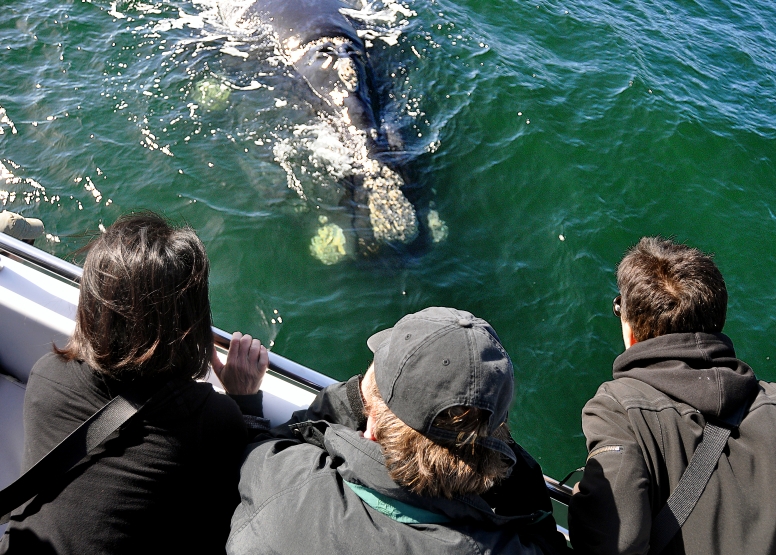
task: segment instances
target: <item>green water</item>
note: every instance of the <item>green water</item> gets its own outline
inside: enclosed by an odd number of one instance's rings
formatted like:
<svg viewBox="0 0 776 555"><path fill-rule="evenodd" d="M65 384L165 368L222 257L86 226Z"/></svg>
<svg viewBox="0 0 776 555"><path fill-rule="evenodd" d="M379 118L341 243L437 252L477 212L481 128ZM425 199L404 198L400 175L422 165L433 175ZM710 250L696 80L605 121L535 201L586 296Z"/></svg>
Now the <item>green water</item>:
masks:
<svg viewBox="0 0 776 555"><path fill-rule="evenodd" d="M407 1L408 15L371 23L378 34L399 33L396 45L377 38L370 50L387 119L404 135L408 170L425 203L432 202L449 229L447 239L419 252L327 266L312 257L308 248L322 216L338 217L336 180L315 175L316 159L293 132L316 122L287 67L272 62L272 49L237 36L217 18L214 1L4 0L0 14L0 201L5 207L44 219L50 236L36 244L63 257L85 242L83 234L129 210L149 208L196 227L212 260L211 288L215 325L256 334L277 352L340 379L364 369L371 359L364 339L406 314L433 304L468 309L492 323L515 361L517 390L510 423L516 438L556 477L583 463L586 454L578 416L584 403L610 375L612 359L622 350L618 321L611 315L615 266L625 249L645 234L664 234L715 253L731 293L726 331L761 378L776 379L776 248L776 5L771 2L628 2ZM278 144L296 147L284 160L303 181L306 199L293 190L274 149ZM202 83L227 84L228 93L206 100Z"/></svg>

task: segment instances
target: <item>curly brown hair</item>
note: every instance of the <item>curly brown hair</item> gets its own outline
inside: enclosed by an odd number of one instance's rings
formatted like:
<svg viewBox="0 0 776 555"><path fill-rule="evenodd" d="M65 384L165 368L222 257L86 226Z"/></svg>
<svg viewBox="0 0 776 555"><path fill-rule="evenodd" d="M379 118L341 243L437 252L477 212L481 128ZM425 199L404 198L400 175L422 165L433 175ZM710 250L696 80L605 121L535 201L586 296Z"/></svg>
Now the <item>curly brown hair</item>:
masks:
<svg viewBox="0 0 776 555"><path fill-rule="evenodd" d="M417 494L433 497L445 497L449 499L460 495L484 493L508 474L511 462L506 460L497 452L475 443L478 436L487 435L489 413L473 407L457 406L445 410L435 419L433 426L457 432L457 440L449 442L430 439L405 424L385 404L374 380L374 371L370 368L365 377L365 409L367 414L372 417L375 439L381 445L390 477L398 484ZM502 423L492 436L507 442L511 439L506 423Z"/></svg>

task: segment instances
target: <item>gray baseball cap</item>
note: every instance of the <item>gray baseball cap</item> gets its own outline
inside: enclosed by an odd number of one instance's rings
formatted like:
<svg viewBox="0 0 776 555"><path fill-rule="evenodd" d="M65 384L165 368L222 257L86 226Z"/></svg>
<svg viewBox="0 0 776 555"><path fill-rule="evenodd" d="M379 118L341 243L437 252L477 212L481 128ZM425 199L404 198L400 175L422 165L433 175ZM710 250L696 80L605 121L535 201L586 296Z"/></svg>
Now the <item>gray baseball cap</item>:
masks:
<svg viewBox="0 0 776 555"><path fill-rule="evenodd" d="M17 239L24 240L32 240L41 235L44 231L44 226L41 220L34 218L27 218L4 209L0 214L0 231Z"/></svg>
<svg viewBox="0 0 776 555"><path fill-rule="evenodd" d="M484 320L464 311L442 307L430 307L419 312L405 316L393 327L374 334L366 342L374 354L374 368L376 384L385 403L402 422L431 439L456 440L456 433L432 426L435 418L444 410L454 406L474 407L489 412L488 437L478 437L476 443L497 451L514 461L514 451L503 441L490 436L506 420L514 389L513 366L494 329Z"/></svg>

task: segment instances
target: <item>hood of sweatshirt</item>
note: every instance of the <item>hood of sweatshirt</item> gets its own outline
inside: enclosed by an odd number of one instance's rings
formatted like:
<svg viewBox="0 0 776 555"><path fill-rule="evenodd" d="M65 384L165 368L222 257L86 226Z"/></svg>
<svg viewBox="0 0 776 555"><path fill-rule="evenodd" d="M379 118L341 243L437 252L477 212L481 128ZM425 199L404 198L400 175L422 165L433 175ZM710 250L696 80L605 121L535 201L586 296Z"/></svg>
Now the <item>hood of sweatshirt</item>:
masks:
<svg viewBox="0 0 776 555"><path fill-rule="evenodd" d="M757 379L751 367L736 357L732 342L725 334L691 333L679 333L665 335L636 343L615 359L613 369L613 378L631 377L644 382L674 399L692 406L708 418L725 421L732 425L738 425L758 390Z"/></svg>
<svg viewBox="0 0 776 555"><path fill-rule="evenodd" d="M389 477L380 445L376 442L365 439L361 433L340 425L321 422L301 424L315 426L324 430L322 447L338 461L337 470L343 480L350 483L364 486L388 497L416 507L443 515L454 521L464 523L477 523L481 526L508 526L515 530L517 526L530 525L543 519L549 513L539 510L529 514L515 515L502 515L495 513L484 499L477 495L462 495L452 499L417 495L397 484ZM318 444L320 437L311 440L309 433L303 431L302 436L305 442Z"/></svg>

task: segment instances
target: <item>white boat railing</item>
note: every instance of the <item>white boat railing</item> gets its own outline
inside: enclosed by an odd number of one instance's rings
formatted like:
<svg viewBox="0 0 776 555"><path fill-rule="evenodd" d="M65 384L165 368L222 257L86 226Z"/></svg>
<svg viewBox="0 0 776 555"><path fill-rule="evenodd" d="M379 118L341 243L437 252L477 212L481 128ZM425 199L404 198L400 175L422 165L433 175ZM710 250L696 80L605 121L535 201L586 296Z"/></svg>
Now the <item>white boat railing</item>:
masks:
<svg viewBox="0 0 776 555"><path fill-rule="evenodd" d="M62 278L79 284L82 273L82 268L0 232L0 249L4 250L12 255L46 270ZM301 384L316 391L336 382L336 380L275 353L270 352L270 370L283 377ZM214 343L220 347L228 349L231 334L213 326Z"/></svg>
<svg viewBox="0 0 776 555"><path fill-rule="evenodd" d="M36 266L58 278L77 286L82 274L82 268L0 232L0 253L8 255L10 259ZM336 380L270 351L270 371L284 380L301 386L308 391L317 391L337 381ZM572 488L545 475L545 480L550 496L556 503L556 509L565 510L572 492ZM224 349L228 349L231 334L213 326L214 343ZM274 387L283 386L275 382ZM560 520L565 520L564 514ZM558 527L565 533L565 529ZM291 410L286 407L284 411Z"/></svg>

